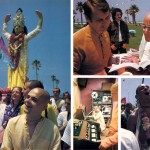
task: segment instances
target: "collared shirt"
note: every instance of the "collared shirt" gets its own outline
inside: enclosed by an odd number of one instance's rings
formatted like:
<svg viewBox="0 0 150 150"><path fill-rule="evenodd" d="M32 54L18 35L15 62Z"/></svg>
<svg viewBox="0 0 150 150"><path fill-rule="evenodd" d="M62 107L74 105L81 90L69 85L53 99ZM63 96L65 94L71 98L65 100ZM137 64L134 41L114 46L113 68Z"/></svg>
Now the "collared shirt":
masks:
<svg viewBox="0 0 150 150"><path fill-rule="evenodd" d="M9 120L7 127L6 127L3 139L2 147L0 148L7 150L7 149L12 150L12 149L17 150L23 149L24 150L60 150L60 143L61 139L60 136L59 131L56 125L55 125L49 120L45 118L44 118L39 122L35 128L35 129L33 134L31 138L29 134L29 129L26 123L26 115L24 114L13 118Z"/></svg>

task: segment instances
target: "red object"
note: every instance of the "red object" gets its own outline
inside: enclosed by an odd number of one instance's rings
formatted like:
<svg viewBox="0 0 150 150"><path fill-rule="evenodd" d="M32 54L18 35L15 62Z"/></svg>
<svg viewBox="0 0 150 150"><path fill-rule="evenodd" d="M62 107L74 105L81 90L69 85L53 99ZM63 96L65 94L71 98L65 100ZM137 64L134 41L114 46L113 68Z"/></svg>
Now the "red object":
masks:
<svg viewBox="0 0 150 150"><path fill-rule="evenodd" d="M5 94L7 94L11 92L12 91L8 88L2 89L0 86L0 93Z"/></svg>
<svg viewBox="0 0 150 150"><path fill-rule="evenodd" d="M127 104L126 103L126 97L125 97L121 99L121 103Z"/></svg>

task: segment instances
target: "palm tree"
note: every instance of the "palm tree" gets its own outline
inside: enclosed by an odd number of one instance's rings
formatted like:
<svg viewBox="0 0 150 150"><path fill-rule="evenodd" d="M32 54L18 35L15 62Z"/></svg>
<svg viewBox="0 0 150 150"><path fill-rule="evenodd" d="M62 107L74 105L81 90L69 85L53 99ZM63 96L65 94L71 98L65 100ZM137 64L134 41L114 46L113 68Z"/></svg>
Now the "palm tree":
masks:
<svg viewBox="0 0 150 150"><path fill-rule="evenodd" d="M76 6L76 10L78 10L80 12L81 16L81 26L83 23L83 15L82 17L83 11L83 3L82 2L78 2Z"/></svg>
<svg viewBox="0 0 150 150"><path fill-rule="evenodd" d="M77 13L74 9L73 11L73 23L75 23L75 16Z"/></svg>
<svg viewBox="0 0 150 150"><path fill-rule="evenodd" d="M51 77L53 84L53 89L54 87L54 83L56 79L56 77L57 76L53 75Z"/></svg>
<svg viewBox="0 0 150 150"><path fill-rule="evenodd" d="M131 7L129 9L129 13L132 17L132 20L133 24L136 24L136 20L135 17L136 19L136 14L139 10L139 8L134 4L135 5L131 5Z"/></svg>
<svg viewBox="0 0 150 150"><path fill-rule="evenodd" d="M36 78L38 81L38 70L40 69L41 65L40 61L36 59L32 62L32 66L34 70L35 68L36 74Z"/></svg>
<svg viewBox="0 0 150 150"><path fill-rule="evenodd" d="M56 89L58 87L59 81L58 79L55 80L56 84Z"/></svg>
<svg viewBox="0 0 150 150"><path fill-rule="evenodd" d="M113 12L115 8L113 7L111 7L110 10L111 14Z"/></svg>

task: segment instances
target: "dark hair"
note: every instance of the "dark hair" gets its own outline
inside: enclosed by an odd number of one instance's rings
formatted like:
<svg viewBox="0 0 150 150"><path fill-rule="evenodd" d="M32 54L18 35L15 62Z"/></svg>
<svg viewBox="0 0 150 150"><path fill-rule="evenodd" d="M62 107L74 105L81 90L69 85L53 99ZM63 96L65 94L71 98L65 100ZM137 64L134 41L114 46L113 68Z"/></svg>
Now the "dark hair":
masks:
<svg viewBox="0 0 150 150"><path fill-rule="evenodd" d="M114 8L112 11L112 19L115 20L116 20L115 17L117 12L120 12L122 17L122 13L123 14L121 9L119 8Z"/></svg>
<svg viewBox="0 0 150 150"><path fill-rule="evenodd" d="M30 81L26 81L30 83L29 88L31 90L35 88L39 88L44 89L44 86L42 82L38 80L28 80Z"/></svg>
<svg viewBox="0 0 150 150"><path fill-rule="evenodd" d="M8 93L7 93L6 97L2 100L7 104L5 105L9 105L11 100L11 92L10 92Z"/></svg>
<svg viewBox="0 0 150 150"><path fill-rule="evenodd" d="M68 91L63 93L63 99L66 93L67 95L68 93L68 98L71 98L71 96L69 92Z"/></svg>
<svg viewBox="0 0 150 150"><path fill-rule="evenodd" d="M106 0L87 0L83 5L84 14L92 21L92 8L97 9L103 12L104 13L108 12L109 10L110 12L110 8L109 5Z"/></svg>
<svg viewBox="0 0 150 150"><path fill-rule="evenodd" d="M126 103L126 106L124 107L128 107L133 105L130 103Z"/></svg>
<svg viewBox="0 0 150 150"><path fill-rule="evenodd" d="M27 36L28 32L27 27L25 25L24 27L24 32ZM14 27L12 33L15 34L15 32Z"/></svg>
<svg viewBox="0 0 150 150"><path fill-rule="evenodd" d="M12 93L15 88L19 89L19 90L21 94L21 99L20 97L21 104L23 101L23 96L22 87L16 86L14 87L13 87L11 91L11 96L12 94Z"/></svg>
<svg viewBox="0 0 150 150"><path fill-rule="evenodd" d="M20 8L18 8L16 12L17 13L19 9L22 13L24 11Z"/></svg>
<svg viewBox="0 0 150 150"><path fill-rule="evenodd" d="M59 88L55 88L53 89L58 89L59 93L61 92Z"/></svg>

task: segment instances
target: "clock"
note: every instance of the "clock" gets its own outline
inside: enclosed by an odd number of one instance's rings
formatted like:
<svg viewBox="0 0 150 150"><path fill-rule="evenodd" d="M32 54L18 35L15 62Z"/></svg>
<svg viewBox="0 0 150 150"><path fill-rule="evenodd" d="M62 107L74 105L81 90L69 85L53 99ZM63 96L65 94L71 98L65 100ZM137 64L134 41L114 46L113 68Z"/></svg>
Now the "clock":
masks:
<svg viewBox="0 0 150 150"><path fill-rule="evenodd" d="M91 95L92 98L97 98L98 97L98 93L96 92L92 92Z"/></svg>

